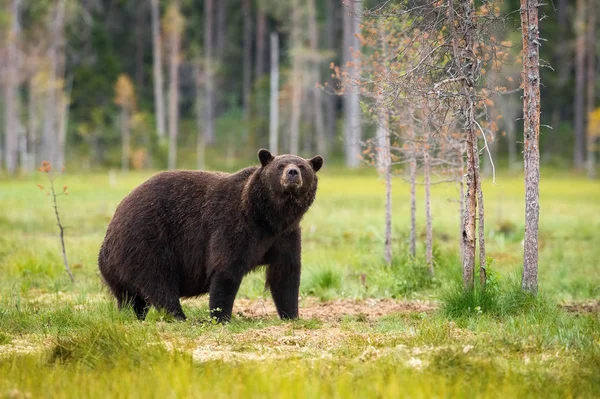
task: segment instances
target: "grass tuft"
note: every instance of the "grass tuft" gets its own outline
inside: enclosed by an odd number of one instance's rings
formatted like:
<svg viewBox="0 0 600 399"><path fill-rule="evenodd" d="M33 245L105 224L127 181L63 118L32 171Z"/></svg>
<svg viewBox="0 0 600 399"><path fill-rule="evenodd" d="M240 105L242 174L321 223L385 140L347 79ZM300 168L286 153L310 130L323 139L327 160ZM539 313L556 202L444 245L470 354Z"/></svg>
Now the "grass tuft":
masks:
<svg viewBox="0 0 600 399"><path fill-rule="evenodd" d="M441 296L443 313L452 318L467 317L484 313L499 317L523 313L542 314L555 311L556 307L552 305L553 301L542 293L536 295L523 291L517 279L513 278L501 279L493 270L488 270L488 278L485 290L478 285L472 290L465 290L461 281L450 285ZM478 282L478 276L474 279Z"/></svg>
<svg viewBox="0 0 600 399"><path fill-rule="evenodd" d="M99 366L108 367L114 367L118 364L125 362L132 367L137 367L151 363L167 353L165 347L159 343L157 338L153 337L145 329L126 329L123 325L107 323L91 325L90 327L82 331L64 336L57 336L54 340L50 358L51 363L75 363L90 368Z"/></svg>

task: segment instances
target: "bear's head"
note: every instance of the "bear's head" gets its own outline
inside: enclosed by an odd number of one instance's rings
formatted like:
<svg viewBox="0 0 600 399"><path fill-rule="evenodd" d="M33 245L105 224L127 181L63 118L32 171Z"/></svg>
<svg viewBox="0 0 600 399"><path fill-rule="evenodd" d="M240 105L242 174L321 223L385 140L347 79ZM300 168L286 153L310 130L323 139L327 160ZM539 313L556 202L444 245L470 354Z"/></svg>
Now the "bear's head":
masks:
<svg viewBox="0 0 600 399"><path fill-rule="evenodd" d="M298 198L303 197L307 194L314 196L317 186L317 178L316 173L322 167L324 160L322 156L318 155L310 159L305 159L299 156L287 154L274 157L267 149L261 149L258 154L262 169L261 173L263 180L274 194L284 194L284 195Z"/></svg>

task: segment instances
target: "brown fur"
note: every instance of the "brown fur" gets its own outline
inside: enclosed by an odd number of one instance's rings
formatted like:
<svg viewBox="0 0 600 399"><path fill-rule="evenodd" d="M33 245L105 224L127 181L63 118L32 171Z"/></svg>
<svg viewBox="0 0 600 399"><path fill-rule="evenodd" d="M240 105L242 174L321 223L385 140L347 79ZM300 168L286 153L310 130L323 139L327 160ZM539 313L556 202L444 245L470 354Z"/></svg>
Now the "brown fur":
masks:
<svg viewBox="0 0 600 399"><path fill-rule="evenodd" d="M120 307L130 303L139 318L144 319L150 305L164 309L178 319L186 319L178 299L209 293L211 314L221 321L229 320L235 296L244 275L261 265L267 265L267 282L281 318L296 318L298 314L298 297L301 263L300 257L301 245L300 221L315 199L317 184L316 172L322 166L323 158L318 156L308 160L292 155L273 156L266 150L260 150L261 167L250 167L233 174L199 171L170 171L157 174L135 189L120 203L109 226L99 254L99 268L104 279L117 299Z"/></svg>

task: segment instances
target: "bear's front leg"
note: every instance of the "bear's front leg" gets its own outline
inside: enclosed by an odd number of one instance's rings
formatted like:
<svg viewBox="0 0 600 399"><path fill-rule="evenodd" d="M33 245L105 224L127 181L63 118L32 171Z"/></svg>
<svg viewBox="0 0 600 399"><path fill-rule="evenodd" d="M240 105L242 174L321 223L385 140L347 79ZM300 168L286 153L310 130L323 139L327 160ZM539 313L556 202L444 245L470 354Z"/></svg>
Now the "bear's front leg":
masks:
<svg viewBox="0 0 600 399"><path fill-rule="evenodd" d="M219 272L214 275L211 280L209 299L209 306L212 318L215 318L220 324L231 320L232 311L234 300L239 289L242 279L223 272Z"/></svg>
<svg viewBox="0 0 600 399"><path fill-rule="evenodd" d="M299 229L278 239L271 249L269 255L269 265L267 269L267 276L266 283L270 290L278 313L281 319L294 319L298 318L298 303L301 269L301 249L300 232Z"/></svg>

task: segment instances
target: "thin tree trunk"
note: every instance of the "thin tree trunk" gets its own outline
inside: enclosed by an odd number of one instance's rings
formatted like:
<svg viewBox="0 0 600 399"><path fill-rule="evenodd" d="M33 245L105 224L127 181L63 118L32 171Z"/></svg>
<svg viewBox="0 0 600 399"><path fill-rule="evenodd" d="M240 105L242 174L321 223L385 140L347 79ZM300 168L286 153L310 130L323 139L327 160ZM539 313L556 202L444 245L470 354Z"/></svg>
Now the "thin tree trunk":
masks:
<svg viewBox="0 0 600 399"><path fill-rule="evenodd" d="M384 257L387 264L391 266L392 260L392 184L391 175L392 171L391 150L391 143L389 129L389 111L385 104L379 103L377 106L378 112L377 135L378 139L377 157L379 160L379 171L383 176L385 180L386 191L385 210L385 230L384 253Z"/></svg>
<svg viewBox="0 0 600 399"><path fill-rule="evenodd" d="M467 149L465 211L462 235L463 247L463 282L465 289L472 290L474 286L474 275L476 250L477 186L477 170L479 159L476 148L477 140L475 122L475 103L474 94L476 57L474 51L474 37L476 26L474 19L474 11L473 0L462 0L459 6L461 18L458 22L460 26L462 38L458 37L457 29L454 22L454 9L453 0L448 0L449 21L452 31L453 58L462 78L462 95L464 103L461 112L464 119L464 127Z"/></svg>
<svg viewBox="0 0 600 399"><path fill-rule="evenodd" d="M523 44L523 64L524 88L523 92L524 104L524 157L525 195L525 225L524 248L524 259L522 281L522 289L537 294L538 258L539 193L539 181L540 177L539 164L540 93L539 56L538 5L538 0L521 0L521 21Z"/></svg>
<svg viewBox="0 0 600 399"><path fill-rule="evenodd" d="M384 171L385 175L386 192L385 213L386 213L385 220L385 259L388 265L392 265L392 185L391 154L391 148L390 137L388 127L389 116L387 110L384 114L385 132L386 130L385 139L385 167Z"/></svg>
<svg viewBox="0 0 600 399"><path fill-rule="evenodd" d="M173 17L171 23L170 32L168 33L169 39L169 114L168 122L169 132L169 146L168 169L176 169L177 142L179 119L179 74L180 56L181 36L183 22L177 18L181 16L178 3L173 3Z"/></svg>
<svg viewBox="0 0 600 399"><path fill-rule="evenodd" d="M585 71L586 31L585 26L586 4L586 0L577 0L577 10L575 23L576 39L575 81L575 88L574 111L575 118L574 125L575 133L574 156L574 166L578 169L584 168L585 144L585 77Z"/></svg>
<svg viewBox="0 0 600 399"><path fill-rule="evenodd" d="M152 31L153 53L154 97L154 101L156 117L156 123L158 136L161 141L165 138L166 130L166 124L164 102L164 86L163 79L162 56L162 46L160 34L160 17L159 0L151 0Z"/></svg>
<svg viewBox="0 0 600 399"><path fill-rule="evenodd" d="M38 111L38 92L34 82L34 76L31 76L28 83L28 156L28 170L33 172L33 168L36 163L36 156L38 153L38 130L39 126Z"/></svg>
<svg viewBox="0 0 600 399"><path fill-rule="evenodd" d="M426 261L430 275L430 276L434 277L433 256L433 247L432 243L433 237L431 207L431 186L430 171L431 165L428 145L430 138L430 134L429 130L426 126L424 129L425 137L425 141L422 146L423 152L423 168L424 174L425 196L426 229Z"/></svg>
<svg viewBox="0 0 600 399"><path fill-rule="evenodd" d="M266 15L264 11L259 7L258 7L256 15L256 53L255 74L255 78L258 79L262 77L265 73L265 62L266 40Z"/></svg>
<svg viewBox="0 0 600 399"><path fill-rule="evenodd" d="M293 0L292 5L291 47L292 67L291 75L292 85L291 112L290 141L290 153L294 154L298 154L299 150L301 106L302 100L302 77L301 58L300 54L302 45L301 40L301 21L299 0Z"/></svg>
<svg viewBox="0 0 600 399"><path fill-rule="evenodd" d="M142 91L144 83L144 58L145 48L144 44L145 34L145 19L147 10L146 8L147 0L137 0L136 3L135 28L136 41L135 58L135 78L137 89L138 90Z"/></svg>
<svg viewBox="0 0 600 399"><path fill-rule="evenodd" d="M484 204L483 193L481 183L481 179L479 171L479 163L477 158L476 170L477 192L478 222L479 255L480 267L480 288L485 289L487 279L486 275L487 269L485 242L485 221ZM477 146L474 150L477 151ZM475 143L476 147L477 143Z"/></svg>
<svg viewBox="0 0 600 399"><path fill-rule="evenodd" d="M333 52L337 52L339 44L336 39L338 30L339 20L337 11L339 2L338 0L327 0L327 9L325 35L326 48ZM333 94L325 95L326 121L326 135L327 139L330 143L334 141L336 130L337 112L336 105L338 97Z"/></svg>
<svg viewBox="0 0 600 399"><path fill-rule="evenodd" d="M587 109L588 119L595 108L595 95L596 73L596 67L595 63L596 59L596 42L597 34L596 17L597 7L596 0L589 0L587 32L587 74ZM588 177L591 179L595 178L596 171L595 160L595 143L596 137L593 135L588 133L587 140L587 151L588 155L587 160L587 167Z"/></svg>
<svg viewBox="0 0 600 399"><path fill-rule="evenodd" d="M250 0L242 0L242 7L244 16L243 33L243 104L245 124L244 129L244 137L247 138L248 136L250 120L250 102L251 90L252 68L251 51L252 44L251 7Z"/></svg>
<svg viewBox="0 0 600 399"><path fill-rule="evenodd" d="M465 210L465 187L464 180L465 166L464 158L465 153L464 148L461 144L458 154L458 159L460 160L459 181L460 212L460 235L462 236L464 230ZM461 260L464 256L464 242L461 238L460 243L460 252Z"/></svg>
<svg viewBox="0 0 600 399"><path fill-rule="evenodd" d="M204 0L204 41L205 63L205 118L204 122L206 127L205 131L205 144L211 144L215 141L214 122L214 87L212 65L213 28L214 8L214 0Z"/></svg>
<svg viewBox="0 0 600 399"><path fill-rule="evenodd" d="M269 150L274 154L278 154L279 146L279 137L278 133L279 119L279 40L277 32L272 32L270 37L271 45L270 91L269 134Z"/></svg>
<svg viewBox="0 0 600 399"><path fill-rule="evenodd" d="M66 142L68 128L70 105L70 99L72 88L72 78L69 78L67 83L66 90L59 93L59 104L58 143L58 165L63 166L66 164L65 156Z"/></svg>
<svg viewBox="0 0 600 399"><path fill-rule="evenodd" d="M200 67L201 60L199 59L194 62L195 98L195 117L197 134L196 161L197 170L201 170L205 168L205 153L204 130L204 126L203 119L204 115L203 106L203 99L202 95L203 91L202 74Z"/></svg>
<svg viewBox="0 0 600 399"><path fill-rule="evenodd" d="M121 126L122 148L122 157L121 164L122 172L126 173L129 171L130 151L130 134L129 117L125 108L126 107L122 107L120 119L121 119Z"/></svg>
<svg viewBox="0 0 600 399"><path fill-rule="evenodd" d="M346 167L354 168L358 167L360 163L361 152L360 148L361 132L361 118L360 101L358 89L354 87L349 87L344 97L344 118L345 120L344 127ZM362 12L362 0L358 0L351 3L354 7L349 10L344 10L344 35L343 64L348 66L353 60L351 52L359 50L360 43L356 35L359 31L358 17ZM358 65L353 65L348 72L350 80L353 82L359 77Z"/></svg>
<svg viewBox="0 0 600 399"><path fill-rule="evenodd" d="M7 54L6 71L4 104L5 110L5 162L8 174L15 174L18 166L19 136L20 125L19 121L18 70L18 42L20 34L20 12L21 0L12 0L11 13L12 20L7 42Z"/></svg>
<svg viewBox="0 0 600 399"><path fill-rule="evenodd" d="M327 153L323 110L322 91L320 87L321 80L320 71L320 60L318 44L318 29L315 5L315 0L307 0L308 14L308 18L312 63L311 67L312 71L312 78L310 83L313 91L313 107L315 122L317 152L324 155Z"/></svg>
<svg viewBox="0 0 600 399"><path fill-rule="evenodd" d="M416 258L416 189L417 167L415 138L416 139L413 127L409 127L410 165L410 209L411 207L410 216L410 237L409 250L412 257Z"/></svg>

